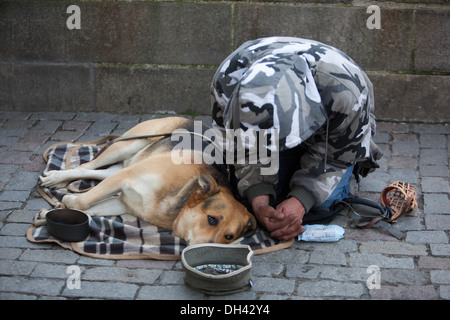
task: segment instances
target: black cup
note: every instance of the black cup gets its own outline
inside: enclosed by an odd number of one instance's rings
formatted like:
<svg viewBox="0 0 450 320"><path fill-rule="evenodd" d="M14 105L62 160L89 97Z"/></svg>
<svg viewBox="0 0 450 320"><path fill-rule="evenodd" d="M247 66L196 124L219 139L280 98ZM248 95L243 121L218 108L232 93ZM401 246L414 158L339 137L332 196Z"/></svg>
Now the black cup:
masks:
<svg viewBox="0 0 450 320"><path fill-rule="evenodd" d="M47 223L47 229L50 235L62 241L71 242L78 242L84 240L89 234L89 219L87 215L81 211L65 208L67 209L57 209L51 210L47 213L46 217Z"/></svg>

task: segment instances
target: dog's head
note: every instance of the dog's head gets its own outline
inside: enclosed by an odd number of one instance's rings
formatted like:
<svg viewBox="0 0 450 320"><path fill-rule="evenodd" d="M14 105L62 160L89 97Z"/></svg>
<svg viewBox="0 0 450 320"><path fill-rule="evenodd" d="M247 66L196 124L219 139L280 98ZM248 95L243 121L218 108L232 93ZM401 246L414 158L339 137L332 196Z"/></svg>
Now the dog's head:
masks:
<svg viewBox="0 0 450 320"><path fill-rule="evenodd" d="M173 234L185 240L190 244L205 243L221 243L226 244L234 241L249 231L256 229L256 220L254 216L250 214L244 206L235 199L229 189L218 185L213 177L206 173L200 172L198 179L199 187L191 196L175 221L173 225Z"/></svg>

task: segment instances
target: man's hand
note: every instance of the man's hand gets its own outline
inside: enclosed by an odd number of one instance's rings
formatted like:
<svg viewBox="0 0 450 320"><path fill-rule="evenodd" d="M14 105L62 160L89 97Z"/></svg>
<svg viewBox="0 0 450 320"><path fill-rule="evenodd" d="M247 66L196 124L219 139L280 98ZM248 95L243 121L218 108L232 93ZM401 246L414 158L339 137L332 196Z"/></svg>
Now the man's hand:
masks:
<svg viewBox="0 0 450 320"><path fill-rule="evenodd" d="M303 226L301 226L302 220L305 213L305 210L301 202L294 198L290 198L281 203L275 208L271 207L269 204L269 195L263 195L254 198L252 201L252 207L258 221L270 232L272 237L287 241L293 238L303 231Z"/></svg>
<svg viewBox="0 0 450 320"><path fill-rule="evenodd" d="M303 226L301 225L303 221L303 216L306 214L305 209L302 203L294 197L291 197L279 204L276 208L284 217L285 224L283 228L277 230L271 233L271 237L277 238L281 240L289 240L295 237L303 231Z"/></svg>
<svg viewBox="0 0 450 320"><path fill-rule="evenodd" d="M274 208L269 205L269 195L263 195L256 197L252 200L252 208L255 215L259 222L269 231L274 231L278 229L279 222L283 217L280 212L277 212Z"/></svg>

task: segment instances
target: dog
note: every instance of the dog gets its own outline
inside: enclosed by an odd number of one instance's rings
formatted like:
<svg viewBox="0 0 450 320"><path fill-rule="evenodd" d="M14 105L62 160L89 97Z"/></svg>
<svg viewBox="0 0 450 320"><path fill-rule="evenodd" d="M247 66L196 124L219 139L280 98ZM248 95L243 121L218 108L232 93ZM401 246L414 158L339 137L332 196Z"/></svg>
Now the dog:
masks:
<svg viewBox="0 0 450 320"><path fill-rule="evenodd" d="M173 143L169 137L132 138L136 135L155 135L181 129L192 130L194 121L180 117L168 117L149 120L138 124L121 136L132 139L115 141L92 160L73 169L49 171L40 177L41 185L48 188L60 188L75 180L86 179L102 180L99 184L81 195L69 194L63 197L62 202L66 207L81 210L92 215L119 215L125 213L131 214L146 222L172 231L174 235L183 239L189 244L208 243L231 243L248 232L256 229L256 218L247 211L246 207L235 199L223 173L213 165L206 164L184 163L176 164L172 161L171 154Z"/></svg>

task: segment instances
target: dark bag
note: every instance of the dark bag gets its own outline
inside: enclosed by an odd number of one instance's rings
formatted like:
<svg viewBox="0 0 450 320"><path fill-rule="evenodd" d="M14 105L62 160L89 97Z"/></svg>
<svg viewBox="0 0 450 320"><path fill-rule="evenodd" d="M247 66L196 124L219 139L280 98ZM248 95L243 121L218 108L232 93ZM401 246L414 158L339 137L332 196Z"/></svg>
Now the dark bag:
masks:
<svg viewBox="0 0 450 320"><path fill-rule="evenodd" d="M313 207L303 218L303 225L318 224L326 224L332 221L335 217L337 215L346 207L340 200L336 200L330 208L322 207Z"/></svg>

